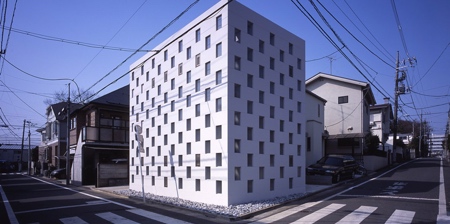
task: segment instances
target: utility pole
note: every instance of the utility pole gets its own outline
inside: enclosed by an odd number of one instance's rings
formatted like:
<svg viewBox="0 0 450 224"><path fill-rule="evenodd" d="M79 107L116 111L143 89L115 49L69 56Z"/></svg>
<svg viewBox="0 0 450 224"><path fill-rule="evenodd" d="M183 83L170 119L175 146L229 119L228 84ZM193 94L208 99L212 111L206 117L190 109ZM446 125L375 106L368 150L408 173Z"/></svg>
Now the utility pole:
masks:
<svg viewBox="0 0 450 224"><path fill-rule="evenodd" d="M21 153L20 160L18 162L18 171L21 172L22 168L22 161L23 155L24 143L25 127L26 121L24 118L23 131L22 139L21 148Z"/></svg>
<svg viewBox="0 0 450 224"><path fill-rule="evenodd" d="M31 134L30 130L31 126L31 122L29 121L27 122L29 127L28 138L29 142L28 140L29 145L28 154L28 175L31 175L32 174L31 169Z"/></svg>
<svg viewBox="0 0 450 224"><path fill-rule="evenodd" d="M67 111L66 117L67 121L67 125L66 142L66 185L69 185L70 183L70 173L69 169L70 157L70 82L68 85L68 92Z"/></svg>
<svg viewBox="0 0 450 224"><path fill-rule="evenodd" d="M398 90L398 86L399 62L399 53L397 50L397 56L395 72L395 82L394 107L394 115L393 134L393 149L392 153L396 154L396 146L397 132L398 106L398 95L399 97Z"/></svg>

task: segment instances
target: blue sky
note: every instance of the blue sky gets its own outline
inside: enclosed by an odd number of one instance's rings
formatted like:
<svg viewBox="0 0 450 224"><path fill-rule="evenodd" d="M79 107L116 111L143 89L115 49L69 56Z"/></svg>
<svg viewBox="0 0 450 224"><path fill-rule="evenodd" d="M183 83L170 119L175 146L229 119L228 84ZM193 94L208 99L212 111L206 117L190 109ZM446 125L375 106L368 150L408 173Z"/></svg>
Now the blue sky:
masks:
<svg viewBox="0 0 450 224"><path fill-rule="evenodd" d="M312 1L344 44L340 43L309 1L240 0L241 3L300 37L306 41L306 78L321 72L373 83L373 89L377 103L382 103L385 96L394 98L395 61L398 50L401 61L415 58L414 64L401 65L407 76L405 84L412 92L400 96L399 119L419 120L421 113L424 120L428 120L436 135L444 133L449 108L450 80L448 73L450 69L450 1L444 0L423 1L419 0L381 0L377 1L341 0ZM17 3L11 32L5 29L1 48L6 50L4 56L8 62L1 59L2 67L0 78L0 125L7 124L8 128L0 127L0 143L21 143L23 120L29 121L35 126L31 128L31 141L39 144L39 136L34 129L45 126L45 99L51 98L56 91L67 90L68 80L51 81L36 78L29 75L50 79L73 79L81 89L96 92L107 86L98 96L102 95L127 84L129 80L127 76L110 85L114 81L126 73L130 64L146 53L140 52L124 62L133 52L88 47L78 44L69 44L68 40L80 43L130 49L137 49L194 2L186 0L137 0L133 1L103 0L57 1L44 0L40 1L21 1ZM201 0L172 25L143 48L150 50L217 2L213 0ZM350 59L357 69L331 44L305 16L297 7L301 7L299 2L337 44ZM14 1L8 1L5 27L10 25L14 5ZM121 64L115 71L109 72ZM72 82L71 88L76 88ZM9 40L6 46L8 33Z"/></svg>

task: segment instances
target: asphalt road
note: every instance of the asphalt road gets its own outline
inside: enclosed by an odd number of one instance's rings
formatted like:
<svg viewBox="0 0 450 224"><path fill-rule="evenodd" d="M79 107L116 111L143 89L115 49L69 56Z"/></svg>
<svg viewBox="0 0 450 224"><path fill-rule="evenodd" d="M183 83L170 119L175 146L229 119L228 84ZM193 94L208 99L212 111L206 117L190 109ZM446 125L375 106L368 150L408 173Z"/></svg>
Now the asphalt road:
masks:
<svg viewBox="0 0 450 224"><path fill-rule="evenodd" d="M450 170L448 162L443 161L439 158L426 158L409 161L385 172L379 173L364 180L342 184L334 189L304 200L297 201L273 211L258 215L252 218L253 223L370 223L450 223L450 219L447 214L450 191Z"/></svg>
<svg viewBox="0 0 450 224"><path fill-rule="evenodd" d="M423 158L401 164L391 169L377 173L368 177L346 182L322 192L258 214L246 220L231 221L231 223L384 223L450 223L450 219L447 213L449 209L450 195L450 167L448 162L437 158ZM203 214L176 208L166 208L165 206L140 203L136 201L82 188L72 187L68 188L48 181L24 175L1 175L0 180L0 196L3 202L0 206L0 223L222 223L230 221L216 217L208 217Z"/></svg>
<svg viewBox="0 0 450 224"><path fill-rule="evenodd" d="M214 223L202 214L166 206L151 204L144 204L140 202L123 197L91 190L84 187L67 187L60 185L48 180L17 174L19 175L0 175L0 195L3 202L0 206L0 223L31 223L35 224L52 223L75 223L79 224L90 223L125 223L129 224L138 223Z"/></svg>

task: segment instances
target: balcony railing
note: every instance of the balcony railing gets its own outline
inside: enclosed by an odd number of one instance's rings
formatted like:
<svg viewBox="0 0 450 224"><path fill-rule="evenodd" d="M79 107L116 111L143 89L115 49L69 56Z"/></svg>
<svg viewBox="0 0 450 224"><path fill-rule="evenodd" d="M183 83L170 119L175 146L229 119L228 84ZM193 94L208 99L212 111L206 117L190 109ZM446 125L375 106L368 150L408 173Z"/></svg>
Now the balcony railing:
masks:
<svg viewBox="0 0 450 224"><path fill-rule="evenodd" d="M106 127L83 127L81 137L82 135L82 141L85 142L92 142L113 143L128 143L129 141L129 132L128 128Z"/></svg>

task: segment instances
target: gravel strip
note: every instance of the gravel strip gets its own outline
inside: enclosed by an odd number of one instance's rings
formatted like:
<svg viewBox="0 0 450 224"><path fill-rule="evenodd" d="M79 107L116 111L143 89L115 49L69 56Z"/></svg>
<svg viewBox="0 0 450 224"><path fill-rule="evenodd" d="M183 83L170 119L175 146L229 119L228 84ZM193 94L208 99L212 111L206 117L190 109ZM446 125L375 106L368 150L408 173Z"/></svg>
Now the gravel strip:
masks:
<svg viewBox="0 0 450 224"><path fill-rule="evenodd" d="M177 198L160 196L149 193L145 193L146 199L147 199L161 203L199 211L219 215L230 217L238 217L265 209L271 207L282 204L286 202L301 198L307 194L295 194L282 197L278 197L268 200L253 202L242 204L226 206L222 206L210 204L195 202L187 200ZM142 198L142 192L128 189L115 191L113 193L130 197Z"/></svg>

